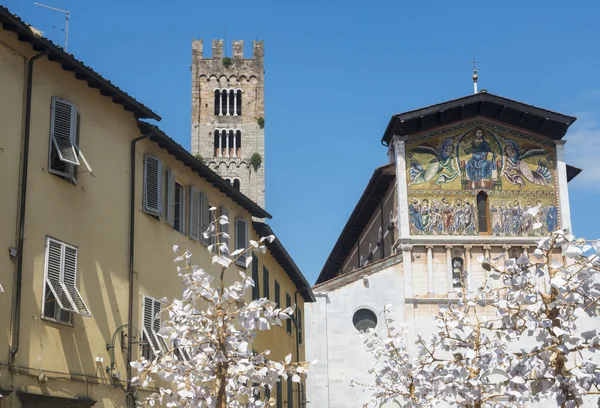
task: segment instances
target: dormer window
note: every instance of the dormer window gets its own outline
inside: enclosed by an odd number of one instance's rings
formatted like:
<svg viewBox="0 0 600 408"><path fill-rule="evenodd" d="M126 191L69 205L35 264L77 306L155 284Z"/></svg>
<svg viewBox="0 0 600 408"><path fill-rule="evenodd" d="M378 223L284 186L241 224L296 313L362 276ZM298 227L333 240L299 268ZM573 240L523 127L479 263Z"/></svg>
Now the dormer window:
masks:
<svg viewBox="0 0 600 408"><path fill-rule="evenodd" d="M241 116L242 112L242 89L214 89L214 116Z"/></svg>

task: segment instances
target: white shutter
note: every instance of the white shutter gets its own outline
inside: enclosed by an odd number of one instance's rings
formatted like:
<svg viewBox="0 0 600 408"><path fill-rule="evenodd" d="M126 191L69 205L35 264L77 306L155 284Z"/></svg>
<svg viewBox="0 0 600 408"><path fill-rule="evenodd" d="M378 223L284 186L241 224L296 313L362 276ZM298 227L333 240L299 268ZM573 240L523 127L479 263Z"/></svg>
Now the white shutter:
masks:
<svg viewBox="0 0 600 408"><path fill-rule="evenodd" d="M145 155L144 166L144 190L143 205L144 211L156 216L160 216L161 206L160 200L161 196L161 184L162 178L161 161L157 158L149 155Z"/></svg>
<svg viewBox="0 0 600 408"><path fill-rule="evenodd" d="M169 168L167 171L167 193L166 197L167 201L166 205L167 209L167 221L170 226L174 227L175 215L175 174L172 169Z"/></svg>
<svg viewBox="0 0 600 408"><path fill-rule="evenodd" d="M82 314L80 315L91 317L91 314L81 295L76 286L77 258L77 249L68 245L64 245L64 264L63 281L66 288L67 292L71 299L73 304L77 309L77 313Z"/></svg>
<svg viewBox="0 0 600 408"><path fill-rule="evenodd" d="M153 322L154 318L154 299L144 296L143 301L143 310L142 314L143 326L143 330L144 336L148 342L154 354L156 355L160 353L160 346L158 340L155 335L154 330L154 326Z"/></svg>
<svg viewBox="0 0 600 408"><path fill-rule="evenodd" d="M235 230L236 234L235 241L236 239L236 249L246 249L248 246L247 227L247 223L245 220L236 218ZM244 254L239 256L237 263L242 266L245 266L245 262L247 254Z"/></svg>
<svg viewBox="0 0 600 408"><path fill-rule="evenodd" d="M54 97L52 98L51 121L50 127L52 140L55 146L61 161L75 165L79 165L75 145L77 125L77 109L75 105L69 102Z"/></svg>
<svg viewBox="0 0 600 408"><path fill-rule="evenodd" d="M226 224L219 224L220 228L220 231L225 234L229 235L229 213L228 211L225 207L221 206L220 209L220 216L223 217L223 216L227 217L228 223ZM229 237L225 236L222 235L219 240L221 244L222 243L226 244L227 248L226 254L230 253L230 241Z"/></svg>
<svg viewBox="0 0 600 408"><path fill-rule="evenodd" d="M64 247L63 243L47 237L46 248L46 258L45 262L46 274L46 282L50 288L59 307L66 311L77 313L77 310L70 297L62 279L63 261L63 251Z"/></svg>
<svg viewBox="0 0 600 408"><path fill-rule="evenodd" d="M196 240L200 240L200 192L194 187L190 185L190 222L189 233L190 237Z"/></svg>
<svg viewBox="0 0 600 408"><path fill-rule="evenodd" d="M210 206L208 197L205 193L200 193L200 231L202 234L201 242L205 245L210 245L212 240L211 233L207 238L203 235L207 233L210 226L211 221L210 212Z"/></svg>

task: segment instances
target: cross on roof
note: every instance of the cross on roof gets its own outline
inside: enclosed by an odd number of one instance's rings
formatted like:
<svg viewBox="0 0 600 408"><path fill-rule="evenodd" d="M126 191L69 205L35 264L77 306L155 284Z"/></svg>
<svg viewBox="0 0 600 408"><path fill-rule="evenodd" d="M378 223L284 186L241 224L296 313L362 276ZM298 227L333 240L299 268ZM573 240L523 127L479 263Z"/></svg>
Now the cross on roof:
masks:
<svg viewBox="0 0 600 408"><path fill-rule="evenodd" d="M476 64L479 64L479 62L474 59L476 58L473 58L473 60L469 62L469 64L473 64L473 69L476 73L477 69Z"/></svg>

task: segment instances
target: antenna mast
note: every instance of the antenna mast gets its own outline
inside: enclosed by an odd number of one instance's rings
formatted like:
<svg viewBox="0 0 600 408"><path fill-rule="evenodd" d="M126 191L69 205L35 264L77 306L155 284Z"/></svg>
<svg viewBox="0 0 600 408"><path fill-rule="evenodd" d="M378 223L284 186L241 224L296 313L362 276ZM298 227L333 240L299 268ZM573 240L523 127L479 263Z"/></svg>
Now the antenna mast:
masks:
<svg viewBox="0 0 600 408"><path fill-rule="evenodd" d="M34 2L34 5L42 7L65 14L66 19L65 36L64 48L66 52L67 51L68 39L68 28L69 24L70 12L65 10L46 5L40 3Z"/></svg>

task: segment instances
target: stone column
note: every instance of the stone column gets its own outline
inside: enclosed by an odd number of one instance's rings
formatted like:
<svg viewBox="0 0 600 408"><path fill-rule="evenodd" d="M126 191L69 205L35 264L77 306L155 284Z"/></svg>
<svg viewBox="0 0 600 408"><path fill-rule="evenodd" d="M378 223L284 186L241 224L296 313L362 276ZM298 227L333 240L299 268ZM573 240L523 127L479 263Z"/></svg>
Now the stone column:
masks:
<svg viewBox="0 0 600 408"><path fill-rule="evenodd" d="M528 257L528 253L529 245L523 245L523 249L522 254L523 256Z"/></svg>
<svg viewBox="0 0 600 408"><path fill-rule="evenodd" d="M219 101L218 99L219 107L219 115L222 116L223 114L223 108L222 97L223 91L221 88L219 91Z"/></svg>
<svg viewBox="0 0 600 408"><path fill-rule="evenodd" d="M234 116L237 116L237 90L235 90L233 91L234 97ZM235 147L235 143L234 141L234 145ZM235 158L235 154L234 152L234 156Z"/></svg>
<svg viewBox="0 0 600 408"><path fill-rule="evenodd" d="M490 254L491 246L487 245L485 245L483 246L484 254L484 258L489 260L490 258Z"/></svg>
<svg viewBox="0 0 600 408"><path fill-rule="evenodd" d="M509 252L511 248L511 245L505 245L507 244L503 245L502 244L502 249L504 253L504 259L506 260L510 259L510 254Z"/></svg>
<svg viewBox="0 0 600 408"><path fill-rule="evenodd" d="M225 157L229 157L229 131L226 131L226 153Z"/></svg>
<svg viewBox="0 0 600 408"><path fill-rule="evenodd" d="M556 142L557 169L558 181L560 216L561 220L560 227L569 231L570 233L571 229L570 207L567 183L567 177L564 145L567 141L560 140Z"/></svg>
<svg viewBox="0 0 600 408"><path fill-rule="evenodd" d="M236 138L237 134L234 133L233 142L233 156L234 158L237 157L236 143L238 142L236 142L237 136Z"/></svg>
<svg viewBox="0 0 600 408"><path fill-rule="evenodd" d="M230 108L230 98L231 90L229 89L228 88L226 92L227 97L226 99L227 103L226 108L227 106L226 115L228 115L230 114L229 106Z"/></svg>
<svg viewBox="0 0 600 408"><path fill-rule="evenodd" d="M472 245L465 245L464 247L465 255L464 253L465 261L465 269L467 276L467 289L471 292L473 287L472 274L470 270L471 263L470 256L471 256L470 251L472 247Z"/></svg>
<svg viewBox="0 0 600 408"><path fill-rule="evenodd" d="M400 244L400 250L402 251L403 257L404 280L405 288L405 298L413 298L413 287L412 268L412 264L411 253L413 246L409 244Z"/></svg>
<svg viewBox="0 0 600 408"><path fill-rule="evenodd" d="M447 266L447 272L448 280L447 278L448 284L447 282L448 288L448 293L454 291L453 281L452 254L451 252L453 247L452 245L446 245L445 248L446 248Z"/></svg>
<svg viewBox="0 0 600 408"><path fill-rule="evenodd" d="M405 142L399 136L395 135L393 141L395 152L396 177L398 200L398 218L397 223L398 225L399 239L410 239L408 204L407 178L406 175L405 148Z"/></svg>
<svg viewBox="0 0 600 408"><path fill-rule="evenodd" d="M428 290L430 295L433 295L435 293L434 282L433 258L433 247L432 245L428 245L426 246L427 252L427 256L428 278Z"/></svg>

